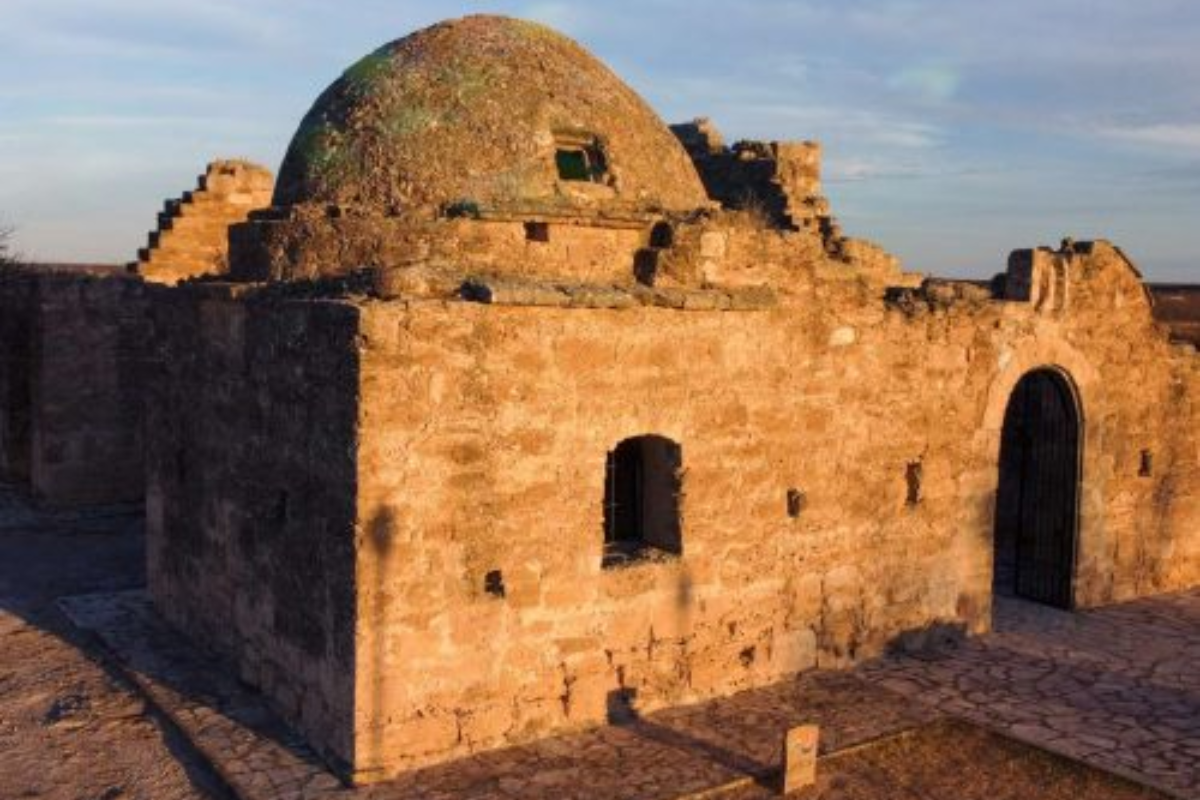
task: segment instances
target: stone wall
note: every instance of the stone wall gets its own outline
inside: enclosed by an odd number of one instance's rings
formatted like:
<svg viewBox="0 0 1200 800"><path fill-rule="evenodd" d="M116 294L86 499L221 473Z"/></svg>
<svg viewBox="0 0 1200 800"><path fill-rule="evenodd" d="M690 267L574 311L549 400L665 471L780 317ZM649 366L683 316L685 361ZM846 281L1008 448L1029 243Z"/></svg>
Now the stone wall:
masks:
<svg viewBox="0 0 1200 800"><path fill-rule="evenodd" d="M200 643L236 660L241 678L262 690L334 765L354 758L349 722L353 713L355 564L354 557L356 367L354 310L338 303L261 303L243 299L239 287L197 285L182 289L157 289L154 306L158 348L148 386L147 505L148 572L151 595L165 617Z"/></svg>
<svg viewBox="0 0 1200 800"><path fill-rule="evenodd" d="M985 631L990 624L995 493L1004 410L1017 380L1036 367L1060 369L1077 392L1085 425L1075 603L1084 607L1192 585L1200 578L1198 438L1200 360L1152 318L1147 291L1123 253L1104 242L1017 253L998 282L915 281L886 261L858 266L830 258L810 232L756 229L723 212L701 223L680 223L657 249L655 280L591 286L520 272L482 280L464 303L455 280L394 280L381 300L357 284L194 285L156 295L161 354L150 397L148 518L152 592L167 617L194 637L237 659L244 680L259 686L343 773L358 781L603 721L611 715L694 701L768 683L815 666L836 667L935 637ZM681 446L682 554L602 568L605 459L620 441L646 433L666 437Z"/></svg>
<svg viewBox="0 0 1200 800"><path fill-rule="evenodd" d="M536 224L503 216L486 219L469 218L416 221L406 218L352 213L338 209L322 209L317 213L291 212L287 219L272 219L265 214L231 228L231 278L242 281L309 280L362 268L450 267L481 272L516 272L536 276L567 276L595 280L619 280L631 277L636 252L647 245L651 222L641 219L610 220L607 225L591 226L548 216Z"/></svg>
<svg viewBox="0 0 1200 800"><path fill-rule="evenodd" d="M149 329L141 280L104 267L44 266L9 270L0 281L0 340L5 354L0 369L2 463L6 478L29 484L39 501L58 506L139 501L142 496L141 380Z"/></svg>
<svg viewBox="0 0 1200 800"><path fill-rule="evenodd" d="M107 275L89 276L56 274L40 276L35 309L31 480L35 495L52 506L137 501L143 496L141 405L142 372L148 336L143 284L139 279Z"/></svg>
<svg viewBox="0 0 1200 800"><path fill-rule="evenodd" d="M197 181L197 189L185 193L181 198L166 201L155 231L150 233L148 245L139 251L137 261L130 265L132 271L152 282L173 284L185 279L202 275L222 274L228 271L228 230L230 225L244 221L250 213L270 205L274 182L269 169L238 159L211 162Z"/></svg>
<svg viewBox="0 0 1200 800"><path fill-rule="evenodd" d="M992 535L1000 431L1009 394L1021 375L1041 365L1063 370L1078 391L1085 423L1079 554L1074 599L1083 607L1191 585L1200 578L1196 425L1198 370L1194 351L1173 346L1151 318L1142 283L1119 251L1101 243L1014 258L1011 291L1025 277L1034 297L1001 302L985 287L940 282L893 293L886 304L865 282L810 277L783 288L780 308L758 312L525 308L397 301L363 306L358 528L357 775L368 778L599 721L626 704L644 710L758 686L814 666L835 667L949 631L981 632L990 626ZM683 446L682 556L601 569L605 454L624 438L650 433L668 437ZM787 514L789 489L806 501L798 519ZM1154 453L1154 473L1139 476L1141 452Z"/></svg>

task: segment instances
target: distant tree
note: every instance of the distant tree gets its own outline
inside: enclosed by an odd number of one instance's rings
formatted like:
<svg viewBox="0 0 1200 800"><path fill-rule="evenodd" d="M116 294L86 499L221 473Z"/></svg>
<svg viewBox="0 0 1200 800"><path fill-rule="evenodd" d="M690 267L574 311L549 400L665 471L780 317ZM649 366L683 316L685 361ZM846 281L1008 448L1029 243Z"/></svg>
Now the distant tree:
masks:
<svg viewBox="0 0 1200 800"><path fill-rule="evenodd" d="M6 265L14 263L16 259L16 254L12 251L11 241L14 231L11 227L0 225L0 265Z"/></svg>

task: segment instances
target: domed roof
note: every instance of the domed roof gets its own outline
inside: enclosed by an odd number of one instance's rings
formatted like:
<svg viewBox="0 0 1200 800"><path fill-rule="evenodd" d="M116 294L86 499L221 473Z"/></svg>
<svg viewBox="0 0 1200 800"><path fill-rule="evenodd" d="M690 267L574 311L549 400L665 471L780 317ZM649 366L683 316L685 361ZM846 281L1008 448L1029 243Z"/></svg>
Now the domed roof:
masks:
<svg viewBox="0 0 1200 800"><path fill-rule="evenodd" d="M539 24L495 16L473 16L436 25L384 46L353 66L318 98L291 142L276 184L274 205L326 204L390 213L454 205L515 210L540 205L603 207L608 204L645 209L688 210L705 205L708 199L692 163L675 137L643 100L601 62L571 40Z"/></svg>

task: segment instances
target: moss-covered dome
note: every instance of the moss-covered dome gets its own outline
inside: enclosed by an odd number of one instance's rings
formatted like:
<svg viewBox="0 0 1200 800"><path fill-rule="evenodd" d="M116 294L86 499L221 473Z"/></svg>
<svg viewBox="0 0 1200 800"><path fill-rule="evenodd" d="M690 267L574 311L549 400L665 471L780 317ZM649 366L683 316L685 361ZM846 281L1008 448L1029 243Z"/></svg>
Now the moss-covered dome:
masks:
<svg viewBox="0 0 1200 800"><path fill-rule="evenodd" d="M602 63L571 40L539 24L495 16L474 16L435 25L385 46L353 66L318 98L294 137L279 173L274 205L326 204L389 213L458 206L512 210L542 206L690 210L708 202L694 167L680 144L646 103Z"/></svg>

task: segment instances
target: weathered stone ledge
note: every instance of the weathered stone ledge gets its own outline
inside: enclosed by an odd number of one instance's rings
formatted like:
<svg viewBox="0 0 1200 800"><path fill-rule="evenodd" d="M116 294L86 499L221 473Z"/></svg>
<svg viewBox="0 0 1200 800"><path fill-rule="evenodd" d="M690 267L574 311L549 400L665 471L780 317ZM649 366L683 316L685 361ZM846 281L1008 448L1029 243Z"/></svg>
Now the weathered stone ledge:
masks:
<svg viewBox="0 0 1200 800"><path fill-rule="evenodd" d="M694 311L756 311L774 308L778 303L775 291L765 287L738 289L688 289L669 287L627 287L514 280L506 278L471 278L463 283L459 294L464 300L493 305L555 307L564 308L618 309L648 306Z"/></svg>

